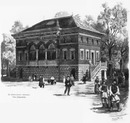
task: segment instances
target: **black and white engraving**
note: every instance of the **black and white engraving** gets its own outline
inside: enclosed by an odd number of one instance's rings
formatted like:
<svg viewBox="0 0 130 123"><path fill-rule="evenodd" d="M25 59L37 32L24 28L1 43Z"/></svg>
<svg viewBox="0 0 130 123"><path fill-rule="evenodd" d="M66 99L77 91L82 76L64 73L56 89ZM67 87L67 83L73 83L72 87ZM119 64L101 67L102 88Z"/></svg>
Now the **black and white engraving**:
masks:
<svg viewBox="0 0 130 123"><path fill-rule="evenodd" d="M31 11L30 16L24 18L27 22L24 24L19 18L15 19L8 29L9 33L4 32L4 28L2 31L1 48L1 80L0 103L5 102L12 103L12 102L29 104L27 108L33 103L37 105L30 106L32 110L28 111L32 115L32 119L36 117L38 118L40 122L56 122L60 123L65 122L67 123L72 122L76 123L89 122L106 122L117 121L126 122L124 119L128 116L127 111L129 96L128 97L129 89L129 71L128 67L129 51L128 40L127 17L128 11L126 7L125 8L126 3L114 3L105 1L97 3L92 0L94 2L82 0L79 2L73 0L71 4L69 1L63 2L65 6L61 5L61 1L52 1L46 3L43 2L43 9L41 8L39 13L34 13L35 9L29 6L22 11L19 8L16 13L20 10L18 17L22 17L24 11ZM32 18L39 17L43 11L43 14L40 20L32 21L32 24L28 23ZM83 4L86 4L86 8L93 4L93 12L87 12L87 10ZM55 7L60 8L60 6L67 10L56 9L55 14L53 11ZM68 10L68 6L71 7L73 11ZM23 4L21 3L21 8L24 9ZM49 16L49 12L54 14ZM25 108L20 108L21 112ZM11 106L10 108L13 113L13 109ZM99 14L93 15L94 12ZM76 9L72 7L76 5ZM2 27L6 26L6 22ZM23 122L26 122L23 117ZM33 108L37 111L35 112L32 108ZM80 13L86 13L83 15ZM7 21L10 21L9 17ZM21 115L23 114L19 111Z"/></svg>

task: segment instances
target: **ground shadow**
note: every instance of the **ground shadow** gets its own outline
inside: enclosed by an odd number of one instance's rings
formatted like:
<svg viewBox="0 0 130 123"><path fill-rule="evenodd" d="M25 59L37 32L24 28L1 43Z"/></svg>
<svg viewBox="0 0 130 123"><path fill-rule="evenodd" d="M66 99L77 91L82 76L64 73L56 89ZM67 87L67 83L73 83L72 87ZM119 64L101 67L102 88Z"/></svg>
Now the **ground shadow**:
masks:
<svg viewBox="0 0 130 123"><path fill-rule="evenodd" d="M66 96L63 94L54 94L52 95L59 96Z"/></svg>
<svg viewBox="0 0 130 123"><path fill-rule="evenodd" d="M90 109L97 113L110 113L110 111L109 110L102 107L94 107Z"/></svg>
<svg viewBox="0 0 130 123"><path fill-rule="evenodd" d="M78 96L83 95L94 95L94 93L92 92L77 92L74 94Z"/></svg>
<svg viewBox="0 0 130 123"><path fill-rule="evenodd" d="M76 85L85 85L85 83L79 83Z"/></svg>

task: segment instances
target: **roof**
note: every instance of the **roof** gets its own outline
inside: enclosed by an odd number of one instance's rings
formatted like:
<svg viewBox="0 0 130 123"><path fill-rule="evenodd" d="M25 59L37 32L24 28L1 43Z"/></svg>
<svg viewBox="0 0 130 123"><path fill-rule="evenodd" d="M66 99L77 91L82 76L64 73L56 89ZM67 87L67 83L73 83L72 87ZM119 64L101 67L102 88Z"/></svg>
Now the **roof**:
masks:
<svg viewBox="0 0 130 123"><path fill-rule="evenodd" d="M29 28L22 31L23 32L35 30L50 28L57 27L57 19L59 23L59 27L62 28L68 28L79 27L79 28L93 32L100 33L100 34L102 33L98 31L92 27L88 25L88 26L84 24L83 23L82 21L77 18L73 16L64 16L66 17L55 18L42 21L36 24Z"/></svg>

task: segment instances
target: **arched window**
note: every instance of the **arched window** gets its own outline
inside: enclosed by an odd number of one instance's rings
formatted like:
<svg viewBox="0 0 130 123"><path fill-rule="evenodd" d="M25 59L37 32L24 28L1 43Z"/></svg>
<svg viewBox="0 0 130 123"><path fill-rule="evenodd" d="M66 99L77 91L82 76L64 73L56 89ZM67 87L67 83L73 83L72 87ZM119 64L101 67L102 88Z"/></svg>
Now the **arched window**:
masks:
<svg viewBox="0 0 130 123"><path fill-rule="evenodd" d="M62 49L63 57L64 60L67 60L67 52L68 54L67 49Z"/></svg>
<svg viewBox="0 0 130 123"><path fill-rule="evenodd" d="M29 50L29 60L33 61L36 60L36 49L34 45L32 45Z"/></svg>
<svg viewBox="0 0 130 123"><path fill-rule="evenodd" d="M48 47L47 55L47 59L50 60L55 60L56 58L56 49L54 44L50 44Z"/></svg>
<svg viewBox="0 0 130 123"><path fill-rule="evenodd" d="M70 59L73 60L75 59L75 49L70 49Z"/></svg>
<svg viewBox="0 0 130 123"><path fill-rule="evenodd" d="M43 44L41 46L40 44L38 55L38 60L45 60L45 48Z"/></svg>

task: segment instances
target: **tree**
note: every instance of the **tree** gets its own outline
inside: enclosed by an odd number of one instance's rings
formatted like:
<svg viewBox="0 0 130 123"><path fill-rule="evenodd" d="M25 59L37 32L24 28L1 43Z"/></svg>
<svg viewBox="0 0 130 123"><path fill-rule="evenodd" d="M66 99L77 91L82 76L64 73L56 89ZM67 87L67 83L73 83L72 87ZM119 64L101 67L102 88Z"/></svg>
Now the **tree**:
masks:
<svg viewBox="0 0 130 123"><path fill-rule="evenodd" d="M56 18L60 17L69 16L70 14L68 12L64 11L59 11L61 12L57 12L54 17Z"/></svg>
<svg viewBox="0 0 130 123"><path fill-rule="evenodd" d="M1 44L1 59L2 63L1 61L2 71L2 77L3 75L3 69L5 68L7 71L7 75L10 76L10 69L13 69L15 66L16 61L15 52L15 48L16 44L15 40L11 35L7 34L4 33L3 36L3 40ZM12 25L12 29L9 31L14 34L19 32L27 28L28 28L28 26L24 27L23 28L23 24L19 21L15 21L13 27Z"/></svg>
<svg viewBox="0 0 130 123"><path fill-rule="evenodd" d="M23 30L28 28L28 26L26 26L24 27L22 23L19 21L15 21L13 26L11 27L13 28L9 31L14 34L15 34Z"/></svg>
<svg viewBox="0 0 130 123"><path fill-rule="evenodd" d="M98 17L98 21L103 27L105 31L106 35L106 37L105 35L102 41L103 44L107 50L108 60L109 66L108 68L110 73L112 74L112 55L116 46L117 43L120 36L121 35L122 35L123 28L125 28L127 21L127 13L126 9L122 7L122 4L118 4L113 7L114 8L110 8L106 5L108 4L104 4L102 5L103 9L103 13L102 11Z"/></svg>
<svg viewBox="0 0 130 123"><path fill-rule="evenodd" d="M129 55L128 57L129 53L128 55L129 51L128 42L128 37L124 39L122 40L124 41L121 40L118 42L117 47L120 52L120 68L121 72L122 72L124 68L123 64L125 63L126 65L128 63L128 59Z"/></svg>
<svg viewBox="0 0 130 123"><path fill-rule="evenodd" d="M94 27L94 26L96 23L91 15L86 15L84 21L82 22L86 25L88 25Z"/></svg>
<svg viewBox="0 0 130 123"><path fill-rule="evenodd" d="M13 68L15 64L15 41L12 36L5 34L3 34L3 41L1 45L1 57L2 65L1 63L2 69L2 71L5 67L7 70L7 74L9 77L9 69Z"/></svg>

